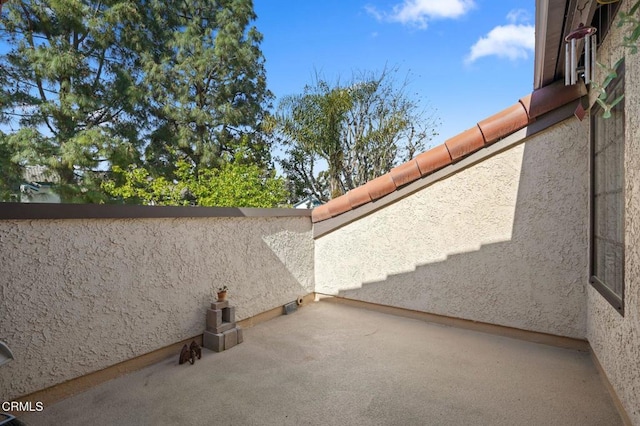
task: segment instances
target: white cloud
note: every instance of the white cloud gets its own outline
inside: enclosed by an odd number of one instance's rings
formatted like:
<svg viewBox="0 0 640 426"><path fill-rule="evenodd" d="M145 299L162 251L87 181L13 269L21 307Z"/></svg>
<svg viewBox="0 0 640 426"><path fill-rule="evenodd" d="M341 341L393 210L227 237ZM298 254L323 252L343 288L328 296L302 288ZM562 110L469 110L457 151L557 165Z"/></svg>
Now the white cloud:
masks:
<svg viewBox="0 0 640 426"><path fill-rule="evenodd" d="M524 23L529 22L531 18L530 14L527 10L521 9L516 9L518 10L513 10L508 13L507 15L507 19L509 23L514 24L520 22Z"/></svg>
<svg viewBox="0 0 640 426"><path fill-rule="evenodd" d="M534 51L535 47L535 29L533 25L515 24L513 20L519 20L523 18L523 15L519 15L520 11L514 11L509 14L508 19L513 23L493 28L485 37L480 38L471 48L469 55L464 59L467 64L472 63L478 59L487 56L496 56L500 58L506 58L511 60L524 59L528 58L529 53Z"/></svg>
<svg viewBox="0 0 640 426"><path fill-rule="evenodd" d="M404 0L404 2L394 6L391 12L382 12L370 5L365 7L366 11L378 20L383 20L418 26L419 28L426 29L428 21L436 19L455 19L465 14L475 6L474 0Z"/></svg>

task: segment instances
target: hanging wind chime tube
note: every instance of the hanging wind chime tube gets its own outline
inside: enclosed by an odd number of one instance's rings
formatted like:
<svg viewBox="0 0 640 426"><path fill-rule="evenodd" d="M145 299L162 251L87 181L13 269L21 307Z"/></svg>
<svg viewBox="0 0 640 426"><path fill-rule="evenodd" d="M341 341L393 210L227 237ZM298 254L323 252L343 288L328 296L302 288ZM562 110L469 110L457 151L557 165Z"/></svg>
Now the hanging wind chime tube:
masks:
<svg viewBox="0 0 640 426"><path fill-rule="evenodd" d="M595 27L587 26L580 24L577 29L570 32L565 38L565 85L575 85L578 81L578 66L579 60L582 55L582 46L580 46L581 51L578 53L579 42L584 41L584 78L585 84L589 84L594 76L594 69L596 61L596 39L594 36L597 30Z"/></svg>
<svg viewBox="0 0 640 426"><path fill-rule="evenodd" d="M570 63L569 58L568 60L570 54L569 43L565 43L565 74L564 72L565 80L565 86L569 86L571 83L571 70Z"/></svg>
<svg viewBox="0 0 640 426"><path fill-rule="evenodd" d="M590 37L592 42L591 53L592 56L591 61L592 71L591 76L593 80L595 77L596 58L597 46L597 38L594 34L594 36Z"/></svg>
<svg viewBox="0 0 640 426"><path fill-rule="evenodd" d="M577 81L577 41L575 38L571 39L571 85L575 85Z"/></svg>

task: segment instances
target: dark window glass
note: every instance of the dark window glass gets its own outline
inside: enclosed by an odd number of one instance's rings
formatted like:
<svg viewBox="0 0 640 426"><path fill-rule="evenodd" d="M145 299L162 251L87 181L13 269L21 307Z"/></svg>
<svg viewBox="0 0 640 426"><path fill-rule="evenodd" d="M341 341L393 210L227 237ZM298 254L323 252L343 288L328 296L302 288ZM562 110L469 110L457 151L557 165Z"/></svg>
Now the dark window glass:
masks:
<svg viewBox="0 0 640 426"><path fill-rule="evenodd" d="M592 212L591 219L591 283L620 313L624 314L624 165L625 125L624 109L625 99L611 109L611 116L607 118L603 117L605 110L598 104L592 109L591 124L591 174L592 178L591 193ZM607 86L608 97L606 103L610 104L624 93L624 62L617 71L618 77Z"/></svg>

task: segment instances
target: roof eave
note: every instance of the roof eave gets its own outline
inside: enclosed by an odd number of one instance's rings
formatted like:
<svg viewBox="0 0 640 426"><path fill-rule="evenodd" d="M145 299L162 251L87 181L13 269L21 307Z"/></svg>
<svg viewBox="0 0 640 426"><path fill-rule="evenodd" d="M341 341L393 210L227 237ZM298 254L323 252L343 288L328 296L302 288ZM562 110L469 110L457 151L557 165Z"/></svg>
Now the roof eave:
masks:
<svg viewBox="0 0 640 426"><path fill-rule="evenodd" d="M549 0L536 0L535 38L534 78L534 90L541 88L543 86L544 66L544 62L546 51L546 38L548 22L549 4Z"/></svg>
<svg viewBox="0 0 640 426"><path fill-rule="evenodd" d="M588 25L593 17L597 4L596 0L536 0L535 47L534 78L534 91L564 78L564 52L563 45L565 35L573 29L577 28L580 23Z"/></svg>

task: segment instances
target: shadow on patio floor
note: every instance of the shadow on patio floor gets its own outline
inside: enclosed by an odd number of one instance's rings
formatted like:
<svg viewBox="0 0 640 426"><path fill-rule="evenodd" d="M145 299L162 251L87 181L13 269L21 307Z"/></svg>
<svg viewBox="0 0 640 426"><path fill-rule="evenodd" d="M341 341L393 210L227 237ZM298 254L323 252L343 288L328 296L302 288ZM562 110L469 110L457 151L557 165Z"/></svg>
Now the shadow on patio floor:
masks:
<svg viewBox="0 0 640 426"><path fill-rule="evenodd" d="M299 425L303 424L342 425L464 425L612 425L621 424L621 420L588 354L509 338L438 325L333 303L319 302L303 308L293 315L280 317L244 331L244 343L220 354L203 349L203 357L193 365L178 365L178 355L142 370L106 383L21 418L29 425L206 425Z"/></svg>

